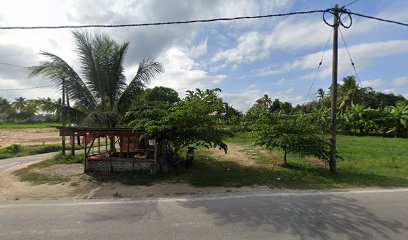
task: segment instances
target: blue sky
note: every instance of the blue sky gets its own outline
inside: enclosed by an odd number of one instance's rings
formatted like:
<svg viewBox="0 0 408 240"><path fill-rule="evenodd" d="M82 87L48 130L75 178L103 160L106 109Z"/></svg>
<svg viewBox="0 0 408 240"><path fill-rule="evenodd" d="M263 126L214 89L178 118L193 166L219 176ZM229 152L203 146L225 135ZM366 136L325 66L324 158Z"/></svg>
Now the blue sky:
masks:
<svg viewBox="0 0 408 240"><path fill-rule="evenodd" d="M320 13L307 15L217 23L122 29L92 30L92 32L106 32L119 42L130 41L130 46L125 64L127 76L130 80L137 70L137 63L144 57L154 57L164 64L166 72L151 83L150 87L160 85L175 88L183 97L185 90L197 88L222 88L222 98L240 110L245 111L260 97L267 92L271 97L297 104L312 100L317 89L329 87L331 76L331 40L323 60L322 67L307 100L306 98L331 30L322 20ZM29 1L14 1L6 4L0 11L0 25L44 25L97 23L101 24L116 23L169 21L265 14L332 8L336 3L342 6L353 1L291 0L287 1L271 0L248 1L232 0L188 0L111 1L81 1L77 0L63 1L40 0L33 3ZM359 74L362 87L371 87L379 91L401 94L408 98L408 75L406 65L408 61L408 28L356 17L353 17L353 26L349 29L341 29ZM29 66L37 64L41 59L37 53L42 50L54 53L63 58L80 72L72 35L68 29L48 31L0 31L0 62ZM361 0L348 7L351 11L407 22L408 0ZM48 85L50 81L42 79L28 79L22 68L0 65L0 89L29 87ZM12 99L21 95L28 98L45 97L57 98L59 93L51 88L33 90L0 92L0 96ZM339 44L339 80L345 76L354 74L341 38Z"/></svg>

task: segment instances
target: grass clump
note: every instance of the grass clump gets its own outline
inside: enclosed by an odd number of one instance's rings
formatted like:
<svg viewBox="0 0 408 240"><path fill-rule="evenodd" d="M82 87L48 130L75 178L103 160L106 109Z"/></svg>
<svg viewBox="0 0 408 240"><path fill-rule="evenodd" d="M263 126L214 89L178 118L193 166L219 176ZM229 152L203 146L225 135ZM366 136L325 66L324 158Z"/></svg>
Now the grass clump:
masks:
<svg viewBox="0 0 408 240"><path fill-rule="evenodd" d="M31 155L47 153L60 151L62 148L61 144L52 144L40 145L24 146L13 144L9 146L4 148L0 148L0 159L2 159L18 157ZM71 147L72 146L68 145L67 144L66 149L70 149ZM76 145L76 150L81 149L81 147L77 146Z"/></svg>
<svg viewBox="0 0 408 240"><path fill-rule="evenodd" d="M338 136L338 150L343 159L338 161L338 174L330 174L327 165L316 159L300 157L296 155L290 155L289 167L281 167L283 152L275 151L267 151L259 147L253 147L254 135L250 133L238 133L235 138L227 138L226 143L239 145L254 164L246 166L242 165L233 158L225 158L221 155L216 157L204 148L197 149L193 165L190 169L186 170L182 161L179 166L174 172L151 175L145 171L126 174L100 175L93 176L96 181L113 181L128 185L150 185L156 183L177 183L181 182L203 187L211 186L234 187L262 185L274 188L305 189L349 188L372 187L408 187L408 158L405 153L408 148L408 139L399 139L375 137L364 137Z"/></svg>
<svg viewBox="0 0 408 240"><path fill-rule="evenodd" d="M71 179L68 177L57 175L47 174L37 170L58 164L66 164L81 163L84 157L83 153L75 156L58 154L53 157L53 158L34 164L22 169L15 171L14 174L19 177L20 180L30 182L34 184L57 184L69 181Z"/></svg>
<svg viewBox="0 0 408 240"><path fill-rule="evenodd" d="M55 126L59 126L62 124L58 123L6 123L2 122L4 123L0 123L0 129L24 129L33 128L37 129L50 128Z"/></svg>

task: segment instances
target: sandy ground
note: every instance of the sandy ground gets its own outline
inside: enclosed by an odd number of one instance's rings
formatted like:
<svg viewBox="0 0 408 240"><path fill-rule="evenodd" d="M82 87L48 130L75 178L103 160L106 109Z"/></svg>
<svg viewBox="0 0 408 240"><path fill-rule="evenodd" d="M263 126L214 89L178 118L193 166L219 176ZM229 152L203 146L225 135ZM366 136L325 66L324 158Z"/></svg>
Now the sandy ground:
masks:
<svg viewBox="0 0 408 240"><path fill-rule="evenodd" d="M51 128L46 128L42 129L0 129L0 147L6 147L12 144L29 145L52 144L59 143L61 142L61 138L57 129Z"/></svg>
<svg viewBox="0 0 408 240"><path fill-rule="evenodd" d="M21 181L11 172L0 175L0 200L15 200L64 199L85 199L89 198L98 199L102 199L119 197L124 198L155 197L163 197L185 195L193 195L213 193L238 192L244 192L268 190L270 188L263 186L257 186L236 188L214 187L195 187L185 183L161 183L148 186L132 186L126 185L116 182L104 182L102 183L93 181L89 176L84 174L82 164L71 164L69 165L56 165L41 169L33 170L45 174L65 177L69 179L67 182L56 184L41 184L35 185L31 183ZM223 151L215 150L210 150L212 155L221 159L227 160L232 160L246 166L256 164L255 161L249 157L241 146L231 144L229 147L229 153L225 155Z"/></svg>
<svg viewBox="0 0 408 240"><path fill-rule="evenodd" d="M68 177L70 180L66 182L58 184L41 184L35 185L31 183L21 181L12 173L7 173L0 176L0 201L5 200L46 200L69 199L94 199L123 198L165 197L187 195L196 195L214 193L237 192L244 192L269 190L268 187L257 186L236 188L214 187L195 187L185 183L162 183L149 186L133 186L125 185L115 182L108 182L98 183L90 180L89 176L83 174L83 164L72 164L70 165L56 165L36 171L53 175Z"/></svg>

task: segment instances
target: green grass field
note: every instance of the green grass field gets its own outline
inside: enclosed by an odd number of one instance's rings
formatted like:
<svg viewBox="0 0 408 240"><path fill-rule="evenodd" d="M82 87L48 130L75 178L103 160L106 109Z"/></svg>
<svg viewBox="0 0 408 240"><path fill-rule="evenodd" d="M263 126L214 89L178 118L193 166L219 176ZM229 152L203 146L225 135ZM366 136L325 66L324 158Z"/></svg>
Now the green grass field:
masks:
<svg viewBox="0 0 408 240"><path fill-rule="evenodd" d="M400 139L376 137L364 137L338 136L338 150L343 159L338 161L338 171L335 175L330 173L327 166L324 162L311 158L301 158L295 155L288 155L288 161L291 167L282 167L282 153L278 151L270 152L253 145L254 137L252 133L239 133L233 138L226 139L227 143L249 158L253 164L249 165L242 165L232 157L227 158L227 155L220 154L215 157L213 153L201 147L197 150L193 165L190 169L186 170L183 163L174 172L151 175L147 172L139 172L131 174L91 174L92 179L99 182L109 181L118 182L128 185L149 185L162 182L173 183L189 183L195 186L213 186L234 187L264 185L273 188L308 189L349 188L374 187L408 187L408 139ZM66 162L54 160L45 162L46 165ZM31 174L30 171L22 171L20 176L24 178L24 174ZM31 176L24 179L36 178ZM41 179L47 179L43 175Z"/></svg>
<svg viewBox="0 0 408 240"><path fill-rule="evenodd" d="M14 123L6 123L0 122L0 129L19 129L34 128L38 128L36 129L43 128L48 128L61 125L60 123L26 123L22 124Z"/></svg>
<svg viewBox="0 0 408 240"><path fill-rule="evenodd" d="M21 146L21 150L17 152L2 152L2 148L0 148L0 160L3 159L9 158L26 156L31 155L60 151L62 149L61 144L46 144L44 145L37 145L25 146ZM67 145L65 149L71 149L71 145ZM76 149L80 149L80 147L76 146Z"/></svg>

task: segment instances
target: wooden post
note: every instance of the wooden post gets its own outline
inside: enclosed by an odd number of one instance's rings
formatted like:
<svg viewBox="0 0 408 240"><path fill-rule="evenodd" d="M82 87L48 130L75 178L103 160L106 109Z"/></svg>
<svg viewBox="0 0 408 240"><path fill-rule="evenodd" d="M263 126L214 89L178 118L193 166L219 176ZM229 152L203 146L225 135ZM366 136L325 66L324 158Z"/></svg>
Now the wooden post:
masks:
<svg viewBox="0 0 408 240"><path fill-rule="evenodd" d="M98 136L98 154L100 154L100 136Z"/></svg>
<svg viewBox="0 0 408 240"><path fill-rule="evenodd" d="M331 140L330 151L330 159L329 163L331 172L334 173L336 172L336 141L337 121L336 117L337 110L336 112L337 102L337 79L338 57L338 38L339 16L339 11L337 3L334 8L334 12L333 35L333 51L332 80L331 91L332 95L331 104L331 137L330 142Z"/></svg>
<svg viewBox="0 0 408 240"><path fill-rule="evenodd" d="M85 131L84 140L84 171L86 174L87 170L87 140L86 135L87 135Z"/></svg>
<svg viewBox="0 0 408 240"><path fill-rule="evenodd" d="M107 153L108 151L108 139L107 141L108 137L106 134L105 139L105 149Z"/></svg>
<svg viewBox="0 0 408 240"><path fill-rule="evenodd" d="M75 156L75 135L74 132L72 136L71 134L71 152L72 156Z"/></svg>
<svg viewBox="0 0 408 240"><path fill-rule="evenodd" d="M66 123L65 114L66 110L65 109L65 79L62 79L62 97L63 113L62 111L61 116L62 126L65 127ZM62 138L62 155L65 155L65 135L63 135Z"/></svg>

